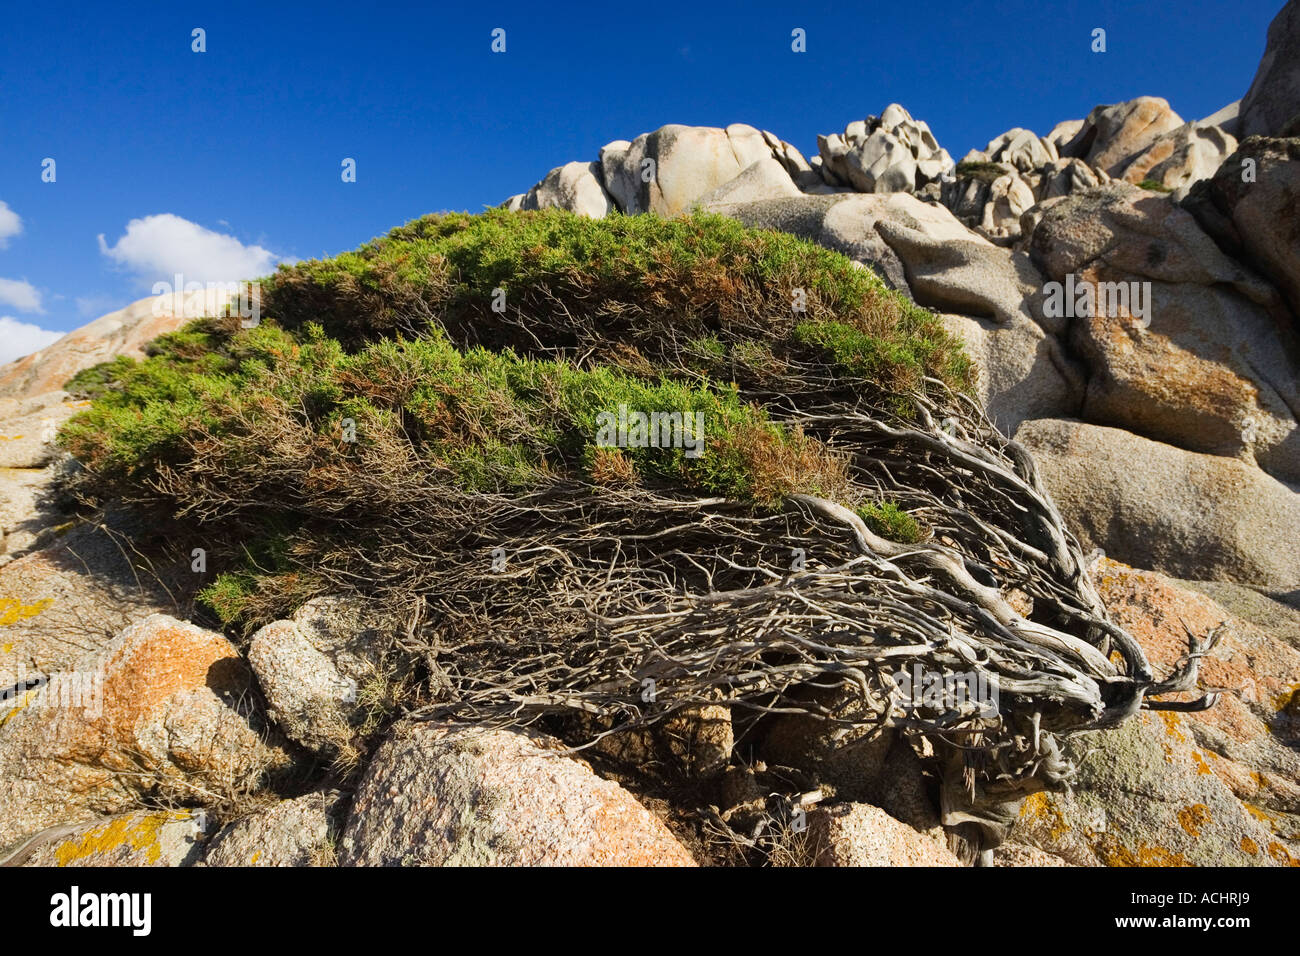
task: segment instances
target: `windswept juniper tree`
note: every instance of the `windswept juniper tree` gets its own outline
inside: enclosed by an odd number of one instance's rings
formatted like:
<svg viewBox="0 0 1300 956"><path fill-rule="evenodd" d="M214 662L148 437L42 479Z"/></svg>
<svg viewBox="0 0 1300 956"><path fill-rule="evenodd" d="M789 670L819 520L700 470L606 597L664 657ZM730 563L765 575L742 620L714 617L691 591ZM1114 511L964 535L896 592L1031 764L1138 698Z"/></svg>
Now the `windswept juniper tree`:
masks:
<svg viewBox="0 0 1300 956"><path fill-rule="evenodd" d="M939 320L843 257L783 234L755 231L718 217L582 219L563 212L496 212L421 218L344 256L285 267L261 284L262 324L245 330L236 316L207 318L156 341L145 361L116 360L70 383L96 401L63 430L63 440L84 467L71 488L87 505L124 504L154 516L173 541L203 540L220 575L200 596L233 631L246 633L321 593L357 594L398 619L393 648L418 670L422 691L406 708L415 715L519 726L568 714L575 747L707 704L727 704L739 736L777 714L808 714L847 739L870 728L896 727L939 775L944 822L989 847L1005 834L1009 807L1030 791L1066 784L1073 769L1060 748L1065 735L1115 726L1169 692L1190 690L1209 638L1193 638L1185 664L1159 680L1133 638L1107 618L1077 543L1044 490L1027 451L992 428L967 392L974 372ZM622 412L678 414L701 429L700 442L598 441L602 420ZM904 693L898 674L975 674L997 703Z"/></svg>

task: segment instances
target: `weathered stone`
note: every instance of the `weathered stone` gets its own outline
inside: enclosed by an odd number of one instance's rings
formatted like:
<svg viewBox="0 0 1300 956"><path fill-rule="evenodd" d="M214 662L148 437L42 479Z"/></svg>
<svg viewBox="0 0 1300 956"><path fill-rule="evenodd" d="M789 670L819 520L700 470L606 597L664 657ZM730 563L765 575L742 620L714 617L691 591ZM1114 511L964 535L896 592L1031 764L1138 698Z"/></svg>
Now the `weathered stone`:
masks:
<svg viewBox="0 0 1300 956"><path fill-rule="evenodd" d="M331 659L315 648L292 621L277 621L260 628L249 645L248 659L267 701L268 715L289 738L325 758L333 758L349 743L351 736L348 718L355 706L357 685L340 674Z"/></svg>
<svg viewBox="0 0 1300 956"><path fill-rule="evenodd" d="M1004 843L993 850L993 865L1001 867L1067 867L1072 865L1056 855L1035 847L1014 843Z"/></svg>
<svg viewBox="0 0 1300 956"><path fill-rule="evenodd" d="M184 314L188 302L176 303L171 295L141 299L118 311L104 316L70 333L43 349L0 367L0 398L26 398L59 391L75 373L120 355L138 358L143 356L142 346L159 335L174 330L190 320Z"/></svg>
<svg viewBox="0 0 1300 956"><path fill-rule="evenodd" d="M709 209L714 206L799 196L801 193L784 166L773 157L767 156L750 165L734 178L701 197L698 201L700 208Z"/></svg>
<svg viewBox="0 0 1300 956"><path fill-rule="evenodd" d="M1063 420L1024 421L1014 436L1030 449L1053 499L1087 550L1097 546L1121 562L1185 578L1240 582L1289 592L1300 586L1300 494L1248 464L1229 458L1195 453L1155 442L1119 429Z"/></svg>
<svg viewBox="0 0 1300 956"><path fill-rule="evenodd" d="M1191 701L1212 687L1224 690L1212 708L1185 714L1181 730L1203 753L1203 762L1245 806L1249 813L1266 824L1293 855L1300 855L1300 713L1291 713L1290 703L1300 688L1300 612L1241 587L1209 583L1210 590L1237 596L1243 591L1253 596L1248 605L1267 604L1260 624L1237 615L1205 594L1154 572L1141 572L1105 558L1093 571L1098 591L1115 621L1138 640L1159 674L1172 670L1187 652L1188 631L1201 637L1217 629L1219 642L1200 663L1199 690L1179 696Z"/></svg>
<svg viewBox="0 0 1300 956"><path fill-rule="evenodd" d="M568 866L694 865L692 858L665 826L622 788L599 777L550 738L504 730L418 723L399 725L375 755L357 791L339 852L342 865L411 865Z"/></svg>
<svg viewBox="0 0 1300 956"><path fill-rule="evenodd" d="M0 566L0 689L37 670L44 674L67 669L86 655L105 648L123 628L156 612L174 609L173 602L163 585L144 568L134 569L113 534L129 534L137 528L133 523L109 521L114 533L84 525L70 530L53 544Z"/></svg>
<svg viewBox="0 0 1300 956"><path fill-rule="evenodd" d="M145 792L192 800L205 794L231 793L257 786L263 773L284 759L264 742L254 714L247 708L251 677L234 647L221 635L158 613L126 629L100 654L88 656L73 671L52 676L46 685L19 693L0 708L0 774L11 783L0 791L0 847L51 825L71 823L125 810Z"/></svg>
<svg viewBox="0 0 1300 956"><path fill-rule="evenodd" d="M0 468L29 468L42 467L54 459L59 453L55 440L58 428L71 416L89 406L89 402L74 400L61 390L28 397L12 399L0 398Z"/></svg>
<svg viewBox="0 0 1300 956"><path fill-rule="evenodd" d="M742 124L734 124L725 129L685 126L673 124L640 136L632 142L616 141L602 148L600 162L604 185L620 211L626 214L650 212L663 216L675 216L688 211L697 200L737 177L744 170L755 163L772 157L772 151L758 130Z"/></svg>
<svg viewBox="0 0 1300 956"><path fill-rule="evenodd" d="M603 218L616 208L601 182L601 165L595 162L589 163L572 162L552 170L543 180L531 188L520 201L517 208L524 210L533 210L549 208L560 208L591 218Z"/></svg>
<svg viewBox="0 0 1300 956"><path fill-rule="evenodd" d="M51 493L51 483L57 469L55 465L42 468L0 468L0 567L5 565L29 552L48 545L63 532L71 530L72 524L60 509Z"/></svg>
<svg viewBox="0 0 1300 956"><path fill-rule="evenodd" d="M1077 416L1083 404L1084 378L1078 365L1065 353L1057 339L1032 320L1018 314L1004 322L943 312L941 317L948 330L960 338L977 371L974 391L989 418L1005 434L1012 435L1021 423L1029 419Z"/></svg>
<svg viewBox="0 0 1300 956"><path fill-rule="evenodd" d="M959 861L935 835L922 833L895 819L881 809L865 804L849 804L843 803L817 809L808 815L808 833L818 866L852 867L873 866L960 866Z"/></svg>
<svg viewBox="0 0 1300 956"><path fill-rule="evenodd" d="M1141 183L1148 180L1158 183L1171 191L1175 200L1184 197L1195 182L1213 175L1220 165L1236 148L1237 140L1217 126L1189 123L1159 137L1126 167L1122 178L1131 183Z"/></svg>
<svg viewBox="0 0 1300 956"><path fill-rule="evenodd" d="M1147 149L1157 138L1182 126L1184 122L1169 106L1167 101L1154 97L1140 97L1126 102L1095 107L1074 137L1060 148L1060 157L1079 157L1113 177L1119 177L1132 160Z"/></svg>
<svg viewBox="0 0 1300 956"><path fill-rule="evenodd" d="M1049 139L1040 138L1030 130L1016 127L991 141L983 152L984 157L989 161L1009 164L1021 172L1029 172L1059 158L1055 144Z"/></svg>
<svg viewBox="0 0 1300 956"><path fill-rule="evenodd" d="M1206 765L1203 754L1188 741L1184 715L1145 711L1119 728L1078 738L1068 747L1071 755L1082 762L1072 793L1037 792L1026 799L1012 834L1013 842L1030 844L1078 866L1238 866L1287 864L1292 855L1255 816L1250 815Z"/></svg>
<svg viewBox="0 0 1300 956"><path fill-rule="evenodd" d="M1275 289L1223 254L1190 214L1163 198L1118 184L1060 200L1048 210L1033 231L1029 250L1036 265L1060 286L1059 311L1081 313L1069 319L1071 344L1085 364L1088 380L1082 417L1093 422L1122 427L1187 449L1252 460L1283 481L1300 481L1300 426L1291 410L1300 408L1299 343L1294 331L1274 317L1281 304ZM1071 295L1067 289L1088 288L1097 302L1091 310L1077 308L1078 291ZM1140 294L1144 310L1135 305Z"/></svg>
<svg viewBox="0 0 1300 956"><path fill-rule="evenodd" d="M1300 2L1289 0L1273 20L1268 30L1265 51L1249 90L1240 102L1239 137L1300 135L1300 127L1293 133L1285 129L1300 117Z"/></svg>
<svg viewBox="0 0 1300 956"><path fill-rule="evenodd" d="M954 166L947 152L939 147L927 125L914 119L899 104L891 104L881 116L850 123L844 133L818 137L821 173L830 186L849 185L861 192L874 193L913 192L938 179Z"/></svg>
<svg viewBox="0 0 1300 956"><path fill-rule="evenodd" d="M141 810L43 833L24 847L11 863L31 867L170 867L193 865L202 855L200 820L191 811Z"/></svg>
<svg viewBox="0 0 1300 956"><path fill-rule="evenodd" d="M936 309L987 318L1006 324L1015 316L1034 319L1030 304L1040 290L1042 280L1027 256L1002 249L963 228L943 207L922 204L912 199L914 215L896 214L878 219L875 229L904 264L908 285L916 302Z"/></svg>
<svg viewBox="0 0 1300 956"><path fill-rule="evenodd" d="M1294 224L1300 221L1300 138L1274 139L1259 137L1244 141L1211 178L1195 185L1182 205L1193 214L1204 229L1227 254L1248 263L1275 283L1290 307L1293 316L1300 316L1300 240ZM1247 182L1247 168L1253 173Z"/></svg>
<svg viewBox="0 0 1300 956"><path fill-rule="evenodd" d="M226 867L288 867L334 865L332 839L335 827L333 813L341 795L336 791L316 791L297 798L281 801L267 809L258 811L223 828L211 841L204 856L204 865Z"/></svg>

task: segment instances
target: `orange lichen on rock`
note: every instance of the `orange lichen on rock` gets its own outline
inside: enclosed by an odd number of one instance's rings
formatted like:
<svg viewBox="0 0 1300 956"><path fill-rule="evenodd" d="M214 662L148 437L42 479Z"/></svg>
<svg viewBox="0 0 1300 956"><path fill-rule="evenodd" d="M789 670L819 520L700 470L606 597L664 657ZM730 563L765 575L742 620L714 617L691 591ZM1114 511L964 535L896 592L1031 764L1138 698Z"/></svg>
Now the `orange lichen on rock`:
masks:
<svg viewBox="0 0 1300 956"><path fill-rule="evenodd" d="M1196 837L1200 835L1200 830L1211 822L1211 817L1208 806L1198 803L1180 810L1177 815L1182 828L1191 836Z"/></svg>

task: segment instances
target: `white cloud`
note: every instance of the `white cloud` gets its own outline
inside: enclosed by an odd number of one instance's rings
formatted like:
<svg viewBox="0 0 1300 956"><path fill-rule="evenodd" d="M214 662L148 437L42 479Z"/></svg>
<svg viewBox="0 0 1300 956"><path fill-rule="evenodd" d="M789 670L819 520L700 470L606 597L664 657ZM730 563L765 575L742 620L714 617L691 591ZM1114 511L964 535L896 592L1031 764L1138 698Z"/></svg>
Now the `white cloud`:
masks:
<svg viewBox="0 0 1300 956"><path fill-rule="evenodd" d="M0 364L4 364L44 348L62 337L64 333L43 329L34 324L23 322L8 316L0 316Z"/></svg>
<svg viewBox="0 0 1300 956"><path fill-rule="evenodd" d="M183 275L185 282L229 282L255 278L271 272L281 257L258 245L246 246L233 236L214 232L174 214L159 214L131 220L123 236L111 247L101 233L98 238L100 252L136 275L143 285L148 286L157 281L171 282L176 273Z"/></svg>
<svg viewBox="0 0 1300 956"><path fill-rule="evenodd" d="M41 312L41 294L36 288L26 281L0 278L0 305L8 305L25 312Z"/></svg>
<svg viewBox="0 0 1300 956"><path fill-rule="evenodd" d="M7 203L0 201L0 248L5 248L9 238L19 234L22 230L22 222L20 217L8 207Z"/></svg>

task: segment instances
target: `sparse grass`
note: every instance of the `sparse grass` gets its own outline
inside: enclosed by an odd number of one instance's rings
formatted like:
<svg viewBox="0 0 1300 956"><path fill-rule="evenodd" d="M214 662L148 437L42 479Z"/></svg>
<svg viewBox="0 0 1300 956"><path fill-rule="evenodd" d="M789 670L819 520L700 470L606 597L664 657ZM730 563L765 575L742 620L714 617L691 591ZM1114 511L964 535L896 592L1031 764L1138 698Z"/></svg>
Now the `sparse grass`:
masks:
<svg viewBox="0 0 1300 956"><path fill-rule="evenodd" d="M1174 192L1172 188L1166 186L1158 181L1151 179L1145 179L1136 184L1143 189L1163 193L1169 193Z"/></svg>

